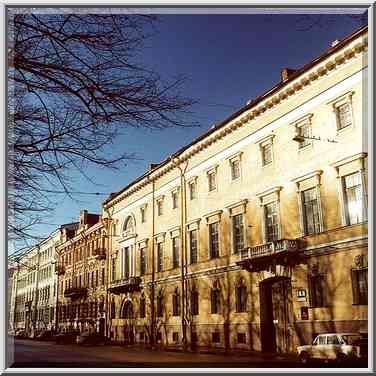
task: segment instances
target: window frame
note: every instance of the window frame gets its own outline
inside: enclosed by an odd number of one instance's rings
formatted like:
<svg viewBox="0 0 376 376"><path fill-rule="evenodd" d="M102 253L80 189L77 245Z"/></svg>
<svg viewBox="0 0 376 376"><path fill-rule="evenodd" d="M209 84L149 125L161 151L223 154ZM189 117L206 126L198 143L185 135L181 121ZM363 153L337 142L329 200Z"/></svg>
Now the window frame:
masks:
<svg viewBox="0 0 376 376"><path fill-rule="evenodd" d="M215 259L220 257L220 223L221 222L217 221L216 222L208 223L208 232L209 252L209 258L210 260ZM213 243L213 234L211 230L212 226L216 226L217 230L216 235L217 239L216 243ZM213 253L213 244L216 244L216 253L214 256Z"/></svg>
<svg viewBox="0 0 376 376"><path fill-rule="evenodd" d="M199 228L195 228L191 229L188 229L189 250L189 263L190 265L199 263L198 262L199 244ZM194 231L196 235L195 244L196 244L195 251L195 258L193 261L192 254L193 254L192 249L193 251L192 244L193 244L192 239L192 234Z"/></svg>
<svg viewBox="0 0 376 376"><path fill-rule="evenodd" d="M351 271L352 297L353 295L353 305L367 305L368 307L368 266L364 267L360 267L352 268ZM366 285L366 292L361 294L361 290L359 282L360 281L359 274L363 273L366 272L367 274L365 279Z"/></svg>
<svg viewBox="0 0 376 376"><path fill-rule="evenodd" d="M331 106L334 115L334 119L336 130L337 135L341 134L344 130L352 129L354 126L354 118L353 99L354 91L348 91L340 96L326 103ZM349 107L350 124L343 127L341 126L340 109L345 105Z"/></svg>

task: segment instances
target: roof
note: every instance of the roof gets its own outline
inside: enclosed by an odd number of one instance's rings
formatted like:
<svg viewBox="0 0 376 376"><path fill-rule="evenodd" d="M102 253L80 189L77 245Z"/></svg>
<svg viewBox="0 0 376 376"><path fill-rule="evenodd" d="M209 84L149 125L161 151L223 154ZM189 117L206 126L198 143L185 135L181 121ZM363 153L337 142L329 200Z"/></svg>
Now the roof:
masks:
<svg viewBox="0 0 376 376"><path fill-rule="evenodd" d="M245 112L253 108L263 100L275 94L277 91L291 83L292 81L306 72L314 66L318 64L329 56L342 49L346 45L368 31L368 25L361 27L325 51L320 55L302 67L295 70L289 70L290 73L286 79L279 82L273 87L249 102L243 107L218 124L212 127L206 132L196 138L190 143L184 146L167 158L131 182L118 192L109 194L111 195L102 203L105 205L120 195L134 185L153 173L154 172L168 163L171 159L171 157L177 157L189 148L213 133L217 131Z"/></svg>

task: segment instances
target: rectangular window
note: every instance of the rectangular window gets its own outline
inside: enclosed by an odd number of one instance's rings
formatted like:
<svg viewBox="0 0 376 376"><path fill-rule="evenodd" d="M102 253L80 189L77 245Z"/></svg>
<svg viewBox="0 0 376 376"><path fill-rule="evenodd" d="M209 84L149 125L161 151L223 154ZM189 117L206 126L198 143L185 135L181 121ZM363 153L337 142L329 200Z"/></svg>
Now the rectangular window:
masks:
<svg viewBox="0 0 376 376"><path fill-rule="evenodd" d="M358 172L347 176L343 177L344 186L345 212L347 223L351 225L354 224L361 223L363 220L364 207L362 189L361 175Z"/></svg>
<svg viewBox="0 0 376 376"><path fill-rule="evenodd" d="M116 258L112 258L111 263L112 261L112 274L111 272L112 276L112 281L115 281L116 279Z"/></svg>
<svg viewBox="0 0 376 376"><path fill-rule="evenodd" d="M217 172L213 171L209 173L208 174L208 190L210 191L214 191L216 188L216 173Z"/></svg>
<svg viewBox="0 0 376 376"><path fill-rule="evenodd" d="M164 267L163 258L163 244L164 243L161 242L157 243L157 272L159 272L163 271L163 265Z"/></svg>
<svg viewBox="0 0 376 376"><path fill-rule="evenodd" d="M364 305L368 305L368 268L363 268L361 269L352 269L351 272L352 282L353 300L353 304Z"/></svg>
<svg viewBox="0 0 376 376"><path fill-rule="evenodd" d="M311 144L312 140L310 139L311 135L311 127L310 122L307 122L302 124L297 127L297 131L298 135L303 137L305 138L301 141L299 141L298 147L300 149Z"/></svg>
<svg viewBox="0 0 376 376"><path fill-rule="evenodd" d="M172 334L173 342L175 342L175 343L179 341L179 333L177 332L173 332Z"/></svg>
<svg viewBox="0 0 376 376"><path fill-rule="evenodd" d="M246 334L244 333L237 333L237 343L241 344L245 344L246 342Z"/></svg>
<svg viewBox="0 0 376 376"><path fill-rule="evenodd" d="M180 241L179 237L176 237L172 238L172 244L173 262L173 268L178 268L179 266L180 257L179 253L179 241Z"/></svg>
<svg viewBox="0 0 376 376"><path fill-rule="evenodd" d="M316 234L321 232L321 227L319 211L319 204L317 194L317 188L312 188L302 192L302 201L303 215L304 231L305 235Z"/></svg>
<svg viewBox="0 0 376 376"><path fill-rule="evenodd" d="M198 315L199 313L199 294L197 290L192 290L191 293L190 306L191 314L194 315Z"/></svg>
<svg viewBox="0 0 376 376"><path fill-rule="evenodd" d="M211 313L214 314L219 314L220 312L220 289L216 288L213 288L211 291Z"/></svg>
<svg viewBox="0 0 376 376"><path fill-rule="evenodd" d="M102 268L102 285L106 284L105 283L105 268Z"/></svg>
<svg viewBox="0 0 376 376"><path fill-rule="evenodd" d="M215 343L219 343L220 341L220 332L213 332L212 335L212 342Z"/></svg>
<svg viewBox="0 0 376 376"><path fill-rule="evenodd" d="M239 214L232 217L233 243L234 254L235 253L237 253L244 249L244 227L243 214Z"/></svg>
<svg viewBox="0 0 376 376"><path fill-rule="evenodd" d="M144 223L145 223L146 219L146 215L145 211L146 211L145 207L143 207L140 209L141 217L141 222Z"/></svg>
<svg viewBox="0 0 376 376"><path fill-rule="evenodd" d="M196 194L196 183L195 181L191 181L190 183L189 181L189 196L190 200L191 200L195 199L197 195Z"/></svg>
<svg viewBox="0 0 376 376"><path fill-rule="evenodd" d="M158 295L157 298L157 313L156 311L157 317L162 317L163 315L163 299L161 295Z"/></svg>
<svg viewBox="0 0 376 376"><path fill-rule="evenodd" d="M178 207L178 195L177 191L174 191L172 194L172 208L175 209Z"/></svg>
<svg viewBox="0 0 376 376"><path fill-rule="evenodd" d="M351 125L352 122L351 117L351 108L350 103L344 103L336 108L337 116L337 124L338 130L342 129Z"/></svg>
<svg viewBox="0 0 376 376"><path fill-rule="evenodd" d="M196 229L194 230L189 231L189 237L190 255L190 264L197 263L197 255L198 251L197 246L198 246L197 241L197 231Z"/></svg>
<svg viewBox="0 0 376 376"><path fill-rule="evenodd" d="M173 311L172 309L173 316L180 316L180 296L176 291L172 296L172 305Z"/></svg>
<svg viewBox="0 0 376 376"><path fill-rule="evenodd" d="M265 206L265 226L266 238L266 242L271 242L279 239L279 222L277 208L277 204L278 203L274 202L266 205Z"/></svg>
<svg viewBox="0 0 376 376"><path fill-rule="evenodd" d="M318 275L311 275L309 278L310 303L311 307L315 308L316 307L325 307L326 305L326 295L325 297L326 287L324 275L320 274L316 274Z"/></svg>
<svg viewBox="0 0 376 376"><path fill-rule="evenodd" d="M129 278L130 272L130 249L131 248L127 247L123 249L124 255L124 266L123 264L124 270L124 278Z"/></svg>
<svg viewBox="0 0 376 376"><path fill-rule="evenodd" d="M162 200L158 200L157 203L157 215L160 216L163 214L163 202Z"/></svg>
<svg viewBox="0 0 376 376"><path fill-rule="evenodd" d="M140 250L140 274L143 275L146 273L146 247L142 247Z"/></svg>
<svg viewBox="0 0 376 376"><path fill-rule="evenodd" d="M232 180L236 180L236 179L240 178L240 161L239 159L235 159L230 162L231 166L231 176Z"/></svg>
<svg viewBox="0 0 376 376"><path fill-rule="evenodd" d="M270 142L261 147L262 154L262 158L263 166L270 164L272 161L272 143Z"/></svg>
<svg viewBox="0 0 376 376"><path fill-rule="evenodd" d="M217 222L218 223L213 223L209 224L209 245L210 259L219 257L219 223Z"/></svg>

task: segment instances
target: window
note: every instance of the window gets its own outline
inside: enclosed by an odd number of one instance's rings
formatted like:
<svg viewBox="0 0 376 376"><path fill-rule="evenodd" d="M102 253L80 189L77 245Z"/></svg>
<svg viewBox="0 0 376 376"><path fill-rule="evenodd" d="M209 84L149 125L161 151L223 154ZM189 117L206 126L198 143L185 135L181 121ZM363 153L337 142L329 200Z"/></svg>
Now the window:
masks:
<svg viewBox="0 0 376 376"><path fill-rule="evenodd" d="M219 223L217 222L209 224L209 247L210 257L211 259L219 257Z"/></svg>
<svg viewBox="0 0 376 376"><path fill-rule="evenodd" d="M320 274L315 274L310 276L309 277L309 285L310 299L310 303L311 307L315 308L316 307L324 307L326 306L326 302L325 295L326 287L324 275Z"/></svg>
<svg viewBox="0 0 376 376"><path fill-rule="evenodd" d="M163 315L163 297L161 292L159 292L157 298L157 311L156 313L157 317L162 317Z"/></svg>
<svg viewBox="0 0 376 376"><path fill-rule="evenodd" d="M232 181L236 180L240 178L240 160L238 159L234 159L230 161L231 173L231 177Z"/></svg>
<svg viewBox="0 0 376 376"><path fill-rule="evenodd" d="M305 235L316 234L321 232L321 224L319 210L319 204L317 194L317 188L316 187L309 189L302 192L302 199L303 217L304 233Z"/></svg>
<svg viewBox="0 0 376 376"><path fill-rule="evenodd" d="M327 338L327 344L330 345L338 345L340 344L337 336L335 335L328 335Z"/></svg>
<svg viewBox="0 0 376 376"><path fill-rule="evenodd" d="M364 268L360 269L351 269L352 284L353 300L353 304L362 305L368 305L368 268Z"/></svg>
<svg viewBox="0 0 376 376"><path fill-rule="evenodd" d="M123 278L129 278L130 274L130 247L125 247L127 248L123 248L122 253L123 251Z"/></svg>
<svg viewBox="0 0 376 376"><path fill-rule="evenodd" d="M235 253L237 253L244 249L244 229L243 214L233 215L232 219L233 243L234 254Z"/></svg>
<svg viewBox="0 0 376 376"><path fill-rule="evenodd" d="M163 271L164 264L163 261L163 244L164 243L160 242L158 243L157 244L157 272L159 272Z"/></svg>
<svg viewBox="0 0 376 376"><path fill-rule="evenodd" d="M102 268L102 275L101 273L102 277L102 282L101 280L103 286L105 283L105 268Z"/></svg>
<svg viewBox="0 0 376 376"><path fill-rule="evenodd" d="M161 199L157 201L157 215L160 216L163 214L163 200Z"/></svg>
<svg viewBox="0 0 376 376"><path fill-rule="evenodd" d="M340 130L349 126L352 124L351 107L350 103L347 102L336 107L337 123L337 129Z"/></svg>
<svg viewBox="0 0 376 376"><path fill-rule="evenodd" d="M240 280L236 287L236 312L240 313L241 312L246 312L247 310L247 289L245 285L243 280Z"/></svg>
<svg viewBox="0 0 376 376"><path fill-rule="evenodd" d="M116 258L112 258L111 263L112 263L111 267L112 265L112 281L115 281L116 279Z"/></svg>
<svg viewBox="0 0 376 376"><path fill-rule="evenodd" d="M140 299L140 308L139 312L140 318L145 318L146 305L146 301L144 296L142 295Z"/></svg>
<svg viewBox="0 0 376 376"><path fill-rule="evenodd" d="M219 343L220 341L220 332L213 332L212 335L212 342L215 343Z"/></svg>
<svg viewBox="0 0 376 376"><path fill-rule="evenodd" d="M188 185L189 187L189 196L190 200L192 200L196 198L197 197L196 186L196 181L191 181L191 183L190 181Z"/></svg>
<svg viewBox="0 0 376 376"><path fill-rule="evenodd" d="M353 174L345 176L343 179L344 189L345 213L346 218L346 222L351 225L354 224L361 223L363 220L365 210L364 206L362 190L361 174L358 172Z"/></svg>
<svg viewBox="0 0 376 376"><path fill-rule="evenodd" d="M190 303L190 310L192 315L198 315L199 313L199 294L196 288L194 288L191 290Z"/></svg>
<svg viewBox="0 0 376 376"><path fill-rule="evenodd" d="M193 264L193 263L197 263L197 255L198 251L197 246L197 229L189 231L189 233L190 259L190 263Z"/></svg>
<svg viewBox="0 0 376 376"><path fill-rule="evenodd" d="M146 257L147 249L146 247L142 247L140 250L140 273L141 275L145 275L146 271Z"/></svg>
<svg viewBox="0 0 376 376"><path fill-rule="evenodd" d="M116 313L115 306L115 302L113 301L111 302L110 311L110 316L111 318L115 318L115 311Z"/></svg>
<svg viewBox="0 0 376 376"><path fill-rule="evenodd" d="M209 191L213 191L216 190L216 171L210 171L212 172L208 172L208 189Z"/></svg>
<svg viewBox="0 0 376 376"><path fill-rule="evenodd" d="M132 216L129 216L124 223L123 228L123 232L125 236L127 236L134 233L135 230L135 226L134 221ZM98 238L96 241L96 248L98 248Z"/></svg>
<svg viewBox="0 0 376 376"><path fill-rule="evenodd" d="M298 136L302 136L305 138L301 141L299 141L298 145L299 149L301 149L311 144L312 143L312 139L309 139L312 137L311 132L311 125L309 121L307 121L302 124L299 124L296 128Z"/></svg>
<svg viewBox="0 0 376 376"><path fill-rule="evenodd" d="M179 316L180 314L180 295L178 289L176 288L172 296L172 300L173 316Z"/></svg>
<svg viewBox="0 0 376 376"><path fill-rule="evenodd" d="M211 313L214 314L219 314L220 312L220 302L221 304L220 297L220 289L217 287L213 287L211 291Z"/></svg>
<svg viewBox="0 0 376 376"><path fill-rule="evenodd" d="M241 344L245 344L246 342L246 334L244 333L237 333L237 343Z"/></svg>
<svg viewBox="0 0 376 376"><path fill-rule="evenodd" d="M179 192L175 191L173 192L172 193L172 208L174 209L178 208L178 193Z"/></svg>
<svg viewBox="0 0 376 376"><path fill-rule="evenodd" d="M179 237L173 237L172 240L173 265L173 268L178 268L179 266L180 257L179 253L179 241L180 241Z"/></svg>
<svg viewBox="0 0 376 376"><path fill-rule="evenodd" d="M179 342L179 333L177 332L173 332L172 335L173 342Z"/></svg>
<svg viewBox="0 0 376 376"><path fill-rule="evenodd" d="M277 204L278 203L274 202L265 205L265 228L266 242L271 242L279 239L279 221L277 209Z"/></svg>
<svg viewBox="0 0 376 376"><path fill-rule="evenodd" d="M270 142L267 143L261 146L262 159L262 163L264 167L272 162L272 143Z"/></svg>
<svg viewBox="0 0 376 376"><path fill-rule="evenodd" d="M141 223L145 223L146 221L146 209L147 208L144 207L140 208L141 219Z"/></svg>

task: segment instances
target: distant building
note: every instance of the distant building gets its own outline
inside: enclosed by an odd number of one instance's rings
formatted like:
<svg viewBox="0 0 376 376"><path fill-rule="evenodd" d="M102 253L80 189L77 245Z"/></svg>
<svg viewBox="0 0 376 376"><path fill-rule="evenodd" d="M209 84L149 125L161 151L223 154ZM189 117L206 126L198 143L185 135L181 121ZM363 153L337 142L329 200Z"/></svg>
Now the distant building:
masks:
<svg viewBox="0 0 376 376"><path fill-rule="evenodd" d="M58 263L57 273L58 277L57 283L58 289L57 305L58 309L58 326L59 330L77 329L81 332L86 331L94 331L105 335L106 286L106 240L105 233L101 219L101 215L88 213L87 210L81 210L79 225L75 232L68 236L64 234L61 244L57 247Z"/></svg>
<svg viewBox="0 0 376 376"><path fill-rule="evenodd" d="M317 333L332 331L367 332L368 276L367 250L368 240L367 213L368 161L364 132L366 124L364 91L367 72L367 26L352 34L300 69L284 69L280 82L270 90L251 101L243 108L144 174L119 192L110 196L103 204L103 217L110 229L108 262L109 284L108 326L111 339L127 343L144 343L154 339L165 346L189 346L287 352L295 351L297 345L310 342ZM86 280L86 268L74 274Z"/></svg>

